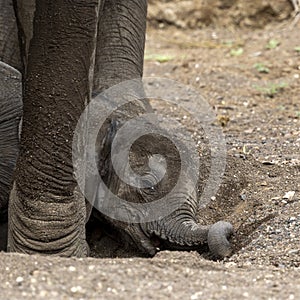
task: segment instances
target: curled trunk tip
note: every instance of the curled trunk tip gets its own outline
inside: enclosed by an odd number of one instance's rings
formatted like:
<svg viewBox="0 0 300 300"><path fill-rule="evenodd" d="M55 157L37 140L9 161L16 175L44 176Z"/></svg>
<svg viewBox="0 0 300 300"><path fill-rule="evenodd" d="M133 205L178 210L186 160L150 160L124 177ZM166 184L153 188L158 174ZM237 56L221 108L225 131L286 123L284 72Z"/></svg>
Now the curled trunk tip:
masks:
<svg viewBox="0 0 300 300"><path fill-rule="evenodd" d="M211 226L208 232L208 245L211 252L215 258L222 258L230 256L232 252L232 248L231 244L228 240L233 233L234 232L233 227L230 223L223 221L219 221Z"/></svg>

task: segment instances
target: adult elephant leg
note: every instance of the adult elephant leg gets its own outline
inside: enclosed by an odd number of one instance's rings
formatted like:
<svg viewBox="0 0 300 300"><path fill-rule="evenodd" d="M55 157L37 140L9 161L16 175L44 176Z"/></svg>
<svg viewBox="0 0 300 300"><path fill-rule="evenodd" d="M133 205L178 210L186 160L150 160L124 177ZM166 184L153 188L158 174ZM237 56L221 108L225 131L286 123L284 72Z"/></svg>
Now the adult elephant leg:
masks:
<svg viewBox="0 0 300 300"><path fill-rule="evenodd" d="M105 0L99 22L97 44L96 59L94 75L94 91L101 91L123 81L142 77L143 73L143 65L145 38L147 6L147 0Z"/></svg>
<svg viewBox="0 0 300 300"><path fill-rule="evenodd" d="M17 163L15 180L9 203L9 227L8 250L29 253L56 254L66 256L86 256L88 250L85 240L85 221L86 215L84 198L77 190L77 184L73 176L72 153L72 137L78 119L89 100L90 90L89 78L93 65L99 7L99 0L40 0L35 2L35 10L33 26L33 36L30 42L27 69L24 82L24 110L20 152Z"/></svg>

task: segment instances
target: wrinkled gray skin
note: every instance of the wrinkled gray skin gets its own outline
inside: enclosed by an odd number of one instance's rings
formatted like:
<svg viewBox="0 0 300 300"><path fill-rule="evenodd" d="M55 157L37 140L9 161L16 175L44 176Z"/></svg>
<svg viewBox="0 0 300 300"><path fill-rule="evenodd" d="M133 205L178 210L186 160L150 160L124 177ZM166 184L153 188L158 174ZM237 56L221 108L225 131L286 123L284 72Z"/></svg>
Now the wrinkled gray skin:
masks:
<svg viewBox="0 0 300 300"><path fill-rule="evenodd" d="M7 212L9 192L11 185L11 181L13 170L14 169L18 152L18 127L22 112L21 85L21 74L15 69L0 61L0 250L5 250L7 241Z"/></svg>
<svg viewBox="0 0 300 300"><path fill-rule="evenodd" d="M13 45L9 53L1 56L4 61L20 69L23 75L23 93L24 109L19 158L17 162L13 186L9 201L9 221L8 250L29 253L55 254L65 256L85 256L89 253L85 239L85 224L90 216L90 208L79 191L73 174L72 155L72 137L78 119L88 101L92 91L96 94L117 83L142 76L146 13L146 0L61 1L40 0L36 6L34 0L24 1L15 0L14 3L18 21L21 58L21 66L16 58ZM196 223L197 197L194 187L187 184L183 186L178 196L178 202L184 203L170 215L159 220L147 223L126 223L114 220L96 211L93 213L98 219L111 225L121 234L122 238L136 247L145 254L152 256L161 248L182 249L198 249L206 243L213 255L220 258L230 255L231 249L228 239L233 231L231 224L222 221L210 226L201 226ZM129 201L145 203L157 199L173 186L177 179L178 158L168 144L163 146L164 141L149 142L149 137L137 142L132 149L131 167L147 175L147 160L160 149L167 158L168 166L166 177L152 189L139 189L126 186L115 174L111 166L109 156L111 143L117 130L129 119L150 111L150 106L145 102L137 100L130 105L123 107L109 118L99 133L97 146L99 171L106 185L116 194ZM18 147L15 139L21 110L19 102L12 104L5 95L1 95L0 105L12 106L12 113L0 115L0 151L5 153L2 141L6 141L9 134L4 128L8 128L13 132L14 140L7 142L11 157L0 157L1 166L0 173L4 180L0 178L0 208L4 215L7 208L7 194L12 185L11 175L15 162ZM0 13L0 25L8 22L5 16L10 11L3 8L10 2L1 0ZM4 37L0 35L0 41L4 39L7 45L11 45L14 34ZM11 80L10 75L5 79L1 78L0 86ZM143 88L138 91L137 99L143 97ZM97 190L95 201L99 201L101 191ZM10 93L19 95L18 88ZM159 145L157 149L151 149L152 144ZM35 14L35 23L31 22ZM85 22L78 22L82 17ZM7 126L3 120L8 120Z"/></svg>

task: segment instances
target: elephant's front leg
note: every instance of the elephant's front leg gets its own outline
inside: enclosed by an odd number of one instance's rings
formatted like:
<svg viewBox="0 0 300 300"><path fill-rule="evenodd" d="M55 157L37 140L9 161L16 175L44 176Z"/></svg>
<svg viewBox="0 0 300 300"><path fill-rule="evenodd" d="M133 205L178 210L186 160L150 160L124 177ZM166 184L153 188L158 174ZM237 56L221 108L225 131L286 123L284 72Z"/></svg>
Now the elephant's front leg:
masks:
<svg viewBox="0 0 300 300"><path fill-rule="evenodd" d="M100 5L98 0L88 0L84 1L74 0L40 0L35 2L35 8L33 28L33 36L30 42L28 58L24 81L24 111L20 155L17 162L15 182L10 198L9 215L9 234L8 247L9 251L32 253L38 252L47 254L51 253L67 256L87 256L88 249L85 239L85 221L86 215L84 198L77 190L77 184L73 176L72 155L72 139L74 130L79 117L88 102L91 88L89 81L90 75L93 69L93 59L96 40L98 14Z"/></svg>
<svg viewBox="0 0 300 300"><path fill-rule="evenodd" d="M94 91L102 91L103 89L111 87L123 81L142 77L143 73L144 48L145 44L146 19L147 9L147 0L105 0L98 27L97 47L94 77Z"/></svg>

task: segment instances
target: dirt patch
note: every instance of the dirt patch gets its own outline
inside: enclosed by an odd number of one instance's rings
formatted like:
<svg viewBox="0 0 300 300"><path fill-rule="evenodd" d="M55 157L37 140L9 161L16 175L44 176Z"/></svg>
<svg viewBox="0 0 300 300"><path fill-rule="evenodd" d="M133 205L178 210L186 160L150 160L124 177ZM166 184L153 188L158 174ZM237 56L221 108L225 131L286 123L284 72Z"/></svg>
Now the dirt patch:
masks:
<svg viewBox="0 0 300 300"><path fill-rule="evenodd" d="M29 256L18 254L0 254L0 286L2 299L136 299L254 299L296 299L300 292L299 270L289 270L263 266L245 266L233 263L216 263L205 260L194 253L170 252L162 252L152 259L143 259L139 258L129 259L67 259L55 257Z"/></svg>

